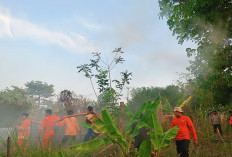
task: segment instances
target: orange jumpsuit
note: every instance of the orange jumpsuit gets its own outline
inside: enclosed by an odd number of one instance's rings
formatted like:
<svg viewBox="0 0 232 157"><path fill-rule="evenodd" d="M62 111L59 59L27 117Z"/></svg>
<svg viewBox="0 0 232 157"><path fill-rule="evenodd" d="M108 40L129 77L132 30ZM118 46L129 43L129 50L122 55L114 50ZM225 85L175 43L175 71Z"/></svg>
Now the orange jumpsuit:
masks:
<svg viewBox="0 0 232 157"><path fill-rule="evenodd" d="M29 140L31 128L31 120L27 119L26 119L22 122L21 126L19 126L16 128L20 130L18 136L18 143L19 147L25 150L26 149L28 140Z"/></svg>
<svg viewBox="0 0 232 157"><path fill-rule="evenodd" d="M52 141L54 136L54 128L55 122L53 116L49 115L47 115L44 119L41 125L42 128L44 129L42 141L41 146L42 144L42 148L47 148L49 144L51 144Z"/></svg>

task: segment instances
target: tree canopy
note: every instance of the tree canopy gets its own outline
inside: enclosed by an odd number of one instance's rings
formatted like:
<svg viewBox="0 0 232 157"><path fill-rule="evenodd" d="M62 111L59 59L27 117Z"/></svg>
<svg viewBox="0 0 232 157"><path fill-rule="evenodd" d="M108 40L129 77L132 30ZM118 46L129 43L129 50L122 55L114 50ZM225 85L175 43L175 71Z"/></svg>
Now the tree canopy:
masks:
<svg viewBox="0 0 232 157"><path fill-rule="evenodd" d="M6 127L6 125L12 125L18 117L22 112L26 112L30 110L35 103L34 99L31 98L28 94L27 90L14 86L12 86L12 89L7 88L7 89L0 91L0 117L1 121L0 126L2 126Z"/></svg>
<svg viewBox="0 0 232 157"><path fill-rule="evenodd" d="M189 48L186 49L187 55L193 59L190 62L190 66L187 68L194 78L188 82L192 85L192 91L198 98L198 94L207 93L211 93L207 96L211 96L208 103L221 104L225 105L231 102L232 92L232 5L231 0L159 0L160 8L160 16L167 19L167 24L169 25L169 29L173 31L173 35L176 35L179 43L181 45L184 41L191 40L197 45L197 49Z"/></svg>
<svg viewBox="0 0 232 157"><path fill-rule="evenodd" d="M170 105L166 103L166 99L172 105L167 107L169 107L169 110L171 106L172 108L180 104L184 99L184 93L180 90L178 86L172 85L171 85L164 88L160 87L149 87L135 88L131 90L131 99L128 103L128 107L129 107L131 111L135 113L146 101L152 101L156 99L157 97L161 96L163 105ZM166 106L162 106L164 107ZM166 108L162 108L164 109Z"/></svg>
<svg viewBox="0 0 232 157"><path fill-rule="evenodd" d="M37 98L35 99L38 100L38 106L40 106L41 97L42 98L48 98L54 95L54 87L51 83L49 86L46 82L38 81L30 81L32 82L28 82L24 85L27 87L26 89L29 93L31 95Z"/></svg>

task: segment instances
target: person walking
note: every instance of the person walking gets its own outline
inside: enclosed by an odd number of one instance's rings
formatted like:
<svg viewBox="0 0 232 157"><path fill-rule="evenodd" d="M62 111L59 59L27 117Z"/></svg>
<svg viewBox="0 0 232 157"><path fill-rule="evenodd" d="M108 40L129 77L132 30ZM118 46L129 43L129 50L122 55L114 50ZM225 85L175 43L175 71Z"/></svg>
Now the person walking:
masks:
<svg viewBox="0 0 232 157"><path fill-rule="evenodd" d="M219 111L213 111L211 114L211 122L213 126L214 132L216 135L217 133L217 128L219 130L221 137L223 134L221 127L221 118L218 112Z"/></svg>
<svg viewBox="0 0 232 157"><path fill-rule="evenodd" d="M63 138L62 143L63 144L65 144L68 140L72 140L70 141L74 142L77 134L77 130L80 131L80 129L77 122L77 118L73 117L68 117L70 118L66 118L60 122L59 121L59 126L65 125L66 126L65 135ZM71 110L66 113L69 115L73 115L73 111Z"/></svg>
<svg viewBox="0 0 232 157"><path fill-rule="evenodd" d="M174 110L175 117L172 121L171 128L175 126L178 126L179 128L178 132L175 138L177 152L180 157L188 157L189 155L189 151L190 135L190 131L194 140L194 144L197 146L198 145L198 141L195 129L193 124L191 120L188 116L184 116L183 113L183 111L181 107L175 107Z"/></svg>

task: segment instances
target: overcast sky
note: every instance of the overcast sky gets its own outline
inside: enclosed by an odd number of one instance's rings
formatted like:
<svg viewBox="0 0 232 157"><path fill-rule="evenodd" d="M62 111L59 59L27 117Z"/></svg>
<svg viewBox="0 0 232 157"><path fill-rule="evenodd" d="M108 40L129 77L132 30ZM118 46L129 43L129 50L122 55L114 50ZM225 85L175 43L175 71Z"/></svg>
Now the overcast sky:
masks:
<svg viewBox="0 0 232 157"><path fill-rule="evenodd" d="M185 43L179 46L176 38L169 29L165 19L160 19L158 2L155 0L55 0L41 0L37 1L27 0L11 0L7 1L0 0L0 90L4 89L13 85L24 87L24 84L32 80L39 80L55 86L56 94L65 88L88 97L95 98L89 82L85 77L77 72L76 66L87 63L91 57L93 52L101 52L104 54L108 54L117 47L123 47L124 52L125 64L118 66L119 70L115 70L115 77L117 77L117 72L121 70L128 70L133 73L133 79L128 87L163 86L174 84L178 77L177 72L184 72L188 63L188 59L185 50L187 47L194 46L190 43Z"/></svg>

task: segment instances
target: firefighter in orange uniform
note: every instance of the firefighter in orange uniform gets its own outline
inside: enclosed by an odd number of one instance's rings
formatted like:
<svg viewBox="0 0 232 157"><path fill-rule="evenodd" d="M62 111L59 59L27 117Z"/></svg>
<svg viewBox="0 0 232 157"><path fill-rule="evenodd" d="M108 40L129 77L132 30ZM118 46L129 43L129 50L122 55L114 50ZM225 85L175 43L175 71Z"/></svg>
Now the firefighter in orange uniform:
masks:
<svg viewBox="0 0 232 157"><path fill-rule="evenodd" d="M41 125L41 126L43 130L43 137L41 142L42 148L47 149L49 145L51 145L54 135L54 129L55 123L54 119L52 115L52 111L51 109L47 109L46 111L45 109L46 116L43 121ZM41 132L41 131L42 130L38 131Z"/></svg>
<svg viewBox="0 0 232 157"><path fill-rule="evenodd" d="M29 114L27 113L23 113L22 115L23 121L21 125L19 126L17 126L18 131L19 129L18 138L18 143L19 147L23 150L26 150L28 143L29 137L30 139L31 123L41 124L42 123L38 122L28 119Z"/></svg>
<svg viewBox="0 0 232 157"><path fill-rule="evenodd" d="M80 129L77 122L77 118L73 117L69 117L71 118L66 118L58 124L61 125L59 126L65 125L66 127L65 135L62 141L63 145L64 144L69 140L72 140L70 141L74 142L77 134L77 130L80 131ZM69 115L73 115L73 111L71 110L66 113Z"/></svg>

